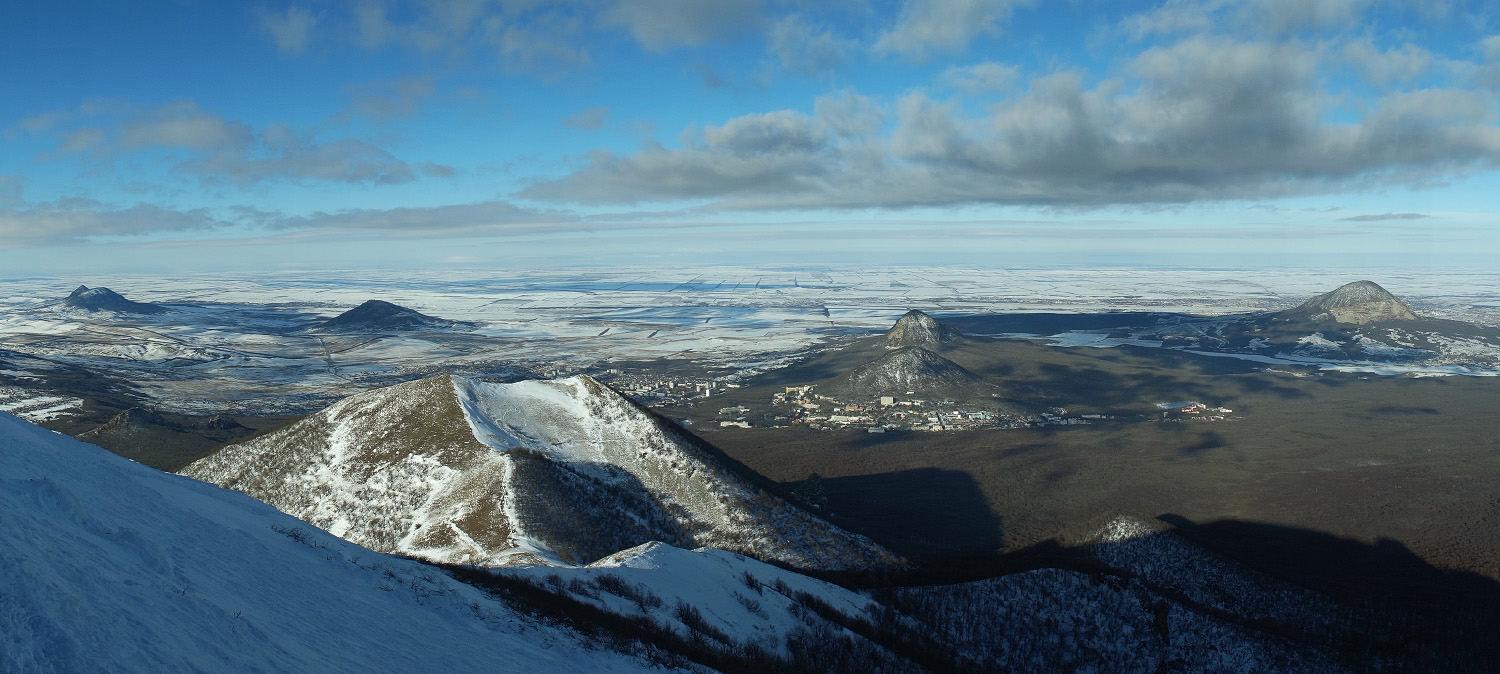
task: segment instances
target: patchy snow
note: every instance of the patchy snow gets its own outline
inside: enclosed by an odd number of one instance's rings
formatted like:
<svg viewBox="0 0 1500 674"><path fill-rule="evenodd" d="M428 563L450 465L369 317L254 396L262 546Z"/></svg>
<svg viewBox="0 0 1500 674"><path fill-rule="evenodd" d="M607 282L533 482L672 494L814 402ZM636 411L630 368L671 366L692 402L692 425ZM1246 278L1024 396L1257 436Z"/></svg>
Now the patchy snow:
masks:
<svg viewBox="0 0 1500 674"><path fill-rule="evenodd" d="M787 655L786 641L794 633L820 621L804 610L799 595L811 595L846 616L863 619L875 610L877 604L866 596L728 551L704 548L691 551L653 542L614 554L585 567L559 568L536 566L505 569L497 572L530 578L535 585L556 584L560 581L574 598L626 617L644 617L687 638L698 632L716 632L731 638L736 646L752 645L774 654ZM683 605L692 607L703 622L683 618Z"/></svg>
<svg viewBox="0 0 1500 674"><path fill-rule="evenodd" d="M843 530L764 491L728 467L702 442L588 377L497 385L458 377L435 377L355 395L282 430L235 444L183 468L182 474L241 490L328 531L376 550L404 553L435 561L480 565L586 563L653 539L691 547L720 547L799 567L837 569L882 567L898 560L870 540Z"/></svg>
<svg viewBox="0 0 1500 674"><path fill-rule="evenodd" d="M370 552L317 530L242 495L137 464L0 413L0 670L22 672L264 672L268 671L371 672L452 671L528 672L543 671L641 671L649 664L587 644L576 634L533 622L487 594L420 563Z"/></svg>
<svg viewBox="0 0 1500 674"><path fill-rule="evenodd" d="M13 386L0 386L0 412L7 412L32 422L48 421L75 414L81 411L83 403L81 399L74 397L53 395Z"/></svg>
<svg viewBox="0 0 1500 674"><path fill-rule="evenodd" d="M1312 334L1298 339L1297 342L1300 345L1295 350L1301 353L1324 352L1342 352L1344 345L1340 342L1336 342L1325 338L1321 332L1316 332Z"/></svg>
<svg viewBox="0 0 1500 674"><path fill-rule="evenodd" d="M1111 337L1109 331L1072 330L1052 335L1040 335L1032 333L1003 333L995 336L1011 338L1040 340L1051 346L1067 348L1079 347L1110 348L1127 345L1157 348L1162 346L1162 341L1130 338Z"/></svg>

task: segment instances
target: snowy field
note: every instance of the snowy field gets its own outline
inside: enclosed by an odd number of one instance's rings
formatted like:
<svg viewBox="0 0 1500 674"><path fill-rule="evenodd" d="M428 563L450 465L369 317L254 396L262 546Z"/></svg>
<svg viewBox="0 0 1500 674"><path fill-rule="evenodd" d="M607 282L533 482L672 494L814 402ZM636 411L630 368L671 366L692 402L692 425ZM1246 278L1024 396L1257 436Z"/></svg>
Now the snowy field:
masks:
<svg viewBox="0 0 1500 674"><path fill-rule="evenodd" d="M56 365L100 366L133 383L164 407L192 413L244 409L259 412L305 412L350 393L439 370L479 374L578 368L614 359L687 358L710 364L752 369L772 366L830 339L884 330L906 309L959 313L1155 311L1211 315L1284 309L1359 277L1375 280L1427 315L1500 325L1500 273L1429 273L1365 270L1355 273L1258 270L865 268L767 269L715 267L701 270L619 269L602 270L270 273L239 278L115 276L99 278L31 278L0 280L0 368L24 378ZM477 323L474 331L381 337L322 336L307 329L369 299L383 299L441 318ZM61 300L79 284L108 287L136 301L166 304L174 311L154 316L91 314L62 307Z"/></svg>

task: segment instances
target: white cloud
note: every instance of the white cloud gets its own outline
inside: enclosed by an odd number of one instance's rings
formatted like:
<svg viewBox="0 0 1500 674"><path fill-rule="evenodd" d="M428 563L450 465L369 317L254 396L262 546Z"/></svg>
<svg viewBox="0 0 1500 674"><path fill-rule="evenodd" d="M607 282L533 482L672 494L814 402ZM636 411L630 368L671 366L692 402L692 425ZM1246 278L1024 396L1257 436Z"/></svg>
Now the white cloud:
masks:
<svg viewBox="0 0 1500 674"><path fill-rule="evenodd" d="M1079 206L1146 203L1177 203L1341 192L1391 184L1412 185L1500 166L1500 128L1496 128L1497 101L1479 91L1436 89L1389 93L1369 101L1365 116L1348 122L1329 122L1327 112L1343 103L1323 90L1318 68L1325 53L1316 45L1246 42L1225 38L1195 38L1143 52L1124 66L1125 78L1089 83L1081 72L1066 71L1033 80L1025 94L997 102L985 115L972 116L955 103L910 93L894 104L895 128L883 134L880 113L861 112L862 124L849 124L829 98L818 102L813 116L787 111L740 117L690 136L680 150L652 146L630 156L599 152L574 174L530 187L524 196L560 202L632 202L682 199L715 200L720 208L894 207L980 203Z"/></svg>
<svg viewBox="0 0 1500 674"><path fill-rule="evenodd" d="M939 78L945 86L970 95L980 95L1003 91L1011 87L1018 77L1019 67L990 61L986 61L966 66L953 66L946 69Z"/></svg>
<svg viewBox="0 0 1500 674"><path fill-rule="evenodd" d="M270 34L279 51L285 54L302 54L311 40L312 33L319 19L307 9L291 5L284 13L270 12L263 12L261 18L262 27Z"/></svg>
<svg viewBox="0 0 1500 674"><path fill-rule="evenodd" d="M651 51L663 51L678 47L699 46L712 41L735 37L757 28L761 20L762 0L617 0L613 7L603 12L601 19L607 24L626 29L640 45Z"/></svg>
<svg viewBox="0 0 1500 674"><path fill-rule="evenodd" d="M604 123L610 113L609 108L600 106L580 111L563 119L561 123L563 127L583 131L591 131L599 129Z"/></svg>
<svg viewBox="0 0 1500 674"><path fill-rule="evenodd" d="M893 53L915 59L924 59L933 52L957 52L966 49L978 35L997 32L1018 6L1030 4L1030 0L908 0L894 26L880 36L875 45L876 52Z"/></svg>
<svg viewBox="0 0 1500 674"><path fill-rule="evenodd" d="M174 159L173 170L208 183L247 185L270 182L325 181L351 183L387 184L411 181L416 176L408 164L367 141L354 138L322 140L310 134L300 134L285 124L268 124L258 132L246 123L226 119L207 112L190 101L128 112L123 119L106 119L104 124L59 132L63 140L58 151L65 153L85 153L102 159L146 152L161 152Z"/></svg>
<svg viewBox="0 0 1500 674"><path fill-rule="evenodd" d="M1375 84L1382 87L1397 82L1403 83L1412 82L1424 74L1434 63L1434 57L1431 52L1419 46L1407 43L1396 49L1382 50L1376 47L1370 39L1365 38L1347 43L1342 50L1343 57L1362 71Z"/></svg>
<svg viewBox="0 0 1500 674"><path fill-rule="evenodd" d="M767 46L783 69L810 77L819 77L827 75L838 69L848 61L857 47L856 41L838 36L828 29L816 30L803 16L794 14L785 17L773 25L767 36Z"/></svg>

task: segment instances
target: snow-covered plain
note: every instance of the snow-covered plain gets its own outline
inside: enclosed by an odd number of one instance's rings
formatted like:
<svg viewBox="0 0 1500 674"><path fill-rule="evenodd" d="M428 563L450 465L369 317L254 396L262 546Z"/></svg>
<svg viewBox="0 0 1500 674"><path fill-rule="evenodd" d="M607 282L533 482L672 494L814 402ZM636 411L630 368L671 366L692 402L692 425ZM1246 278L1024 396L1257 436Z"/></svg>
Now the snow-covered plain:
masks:
<svg viewBox="0 0 1500 674"><path fill-rule="evenodd" d="M1215 315L1284 309L1357 277L1376 279L1426 315L1500 325L1500 272L1309 271L1216 269L726 268L669 270L623 267L605 270L266 273L241 276L33 278L0 281L0 369L26 370L6 364L6 350L54 362L106 367L124 373L161 407L186 412L247 411L305 413L361 390L440 371L491 374L515 368L543 375L612 359L687 358L749 371L772 366L827 340L882 331L909 308L938 312L1063 312L1142 311ZM391 301L436 317L477 323L474 331L357 337L318 335L307 329L370 298ZM151 317L66 310L60 300L81 282L111 288L133 300L168 305L172 311Z"/></svg>
<svg viewBox="0 0 1500 674"><path fill-rule="evenodd" d="M374 553L329 535L243 495L146 467L0 412L0 671L48 673L105 672L444 672L639 671L649 664L593 645L573 633L534 622L484 592L417 562Z"/></svg>

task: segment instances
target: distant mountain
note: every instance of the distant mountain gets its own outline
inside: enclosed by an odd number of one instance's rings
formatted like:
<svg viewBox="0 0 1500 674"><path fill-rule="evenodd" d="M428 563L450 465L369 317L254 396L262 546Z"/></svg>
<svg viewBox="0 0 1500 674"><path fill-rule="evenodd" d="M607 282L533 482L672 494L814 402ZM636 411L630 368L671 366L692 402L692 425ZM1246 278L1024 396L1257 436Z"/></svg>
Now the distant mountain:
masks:
<svg viewBox="0 0 1500 674"><path fill-rule="evenodd" d="M80 285L63 301L66 306L91 312L102 311L109 311L121 313L150 314L157 314L169 311L165 307L154 304L131 301L107 288L101 287L92 289L84 285Z"/></svg>
<svg viewBox="0 0 1500 674"><path fill-rule="evenodd" d="M1358 362L1429 368L1456 374L1500 367L1500 331L1491 326L1420 316L1401 300L1371 281L1356 281L1315 297L1292 309L1277 312L1174 321L1127 333L1138 339L1159 339L1167 347L1315 362Z"/></svg>
<svg viewBox="0 0 1500 674"><path fill-rule="evenodd" d="M795 567L827 569L873 568L897 562L886 550L786 502L757 485L758 478L697 437L587 376L499 385L443 375L360 394L273 433L229 446L186 467L181 473L247 493L344 538L379 551L398 552L436 561L486 565L535 562L586 563L646 542L659 541L683 548L716 547Z"/></svg>
<svg viewBox="0 0 1500 674"><path fill-rule="evenodd" d="M329 535L240 494L155 470L0 412L0 652L0 671L57 674L84 672L150 673L311 671L347 674L431 671L458 672L609 672L663 671L647 661L601 648L599 641L524 616L509 602L417 561L374 553Z"/></svg>
<svg viewBox="0 0 1500 674"><path fill-rule="evenodd" d="M1361 280L1347 284L1327 293L1316 296L1295 308L1277 313L1274 317L1280 320L1330 321L1337 323L1362 325L1377 322L1418 320L1418 316L1408 305L1374 282Z"/></svg>
<svg viewBox="0 0 1500 674"><path fill-rule="evenodd" d="M932 346L951 341L962 334L957 330L941 324L926 313L913 309L904 314L884 335L884 346L888 349L897 349L913 346Z"/></svg>
<svg viewBox="0 0 1500 674"><path fill-rule="evenodd" d="M999 392L999 388L955 363L924 348L911 346L898 349L836 377L819 387L819 391L851 401L890 396L904 397L909 393L923 397L962 400L978 398L992 398L991 394Z"/></svg>
<svg viewBox="0 0 1500 674"><path fill-rule="evenodd" d="M358 306L320 324L320 328L326 331L356 333L394 331L433 330L450 328L466 324L428 316L414 310L380 300L369 300Z"/></svg>

